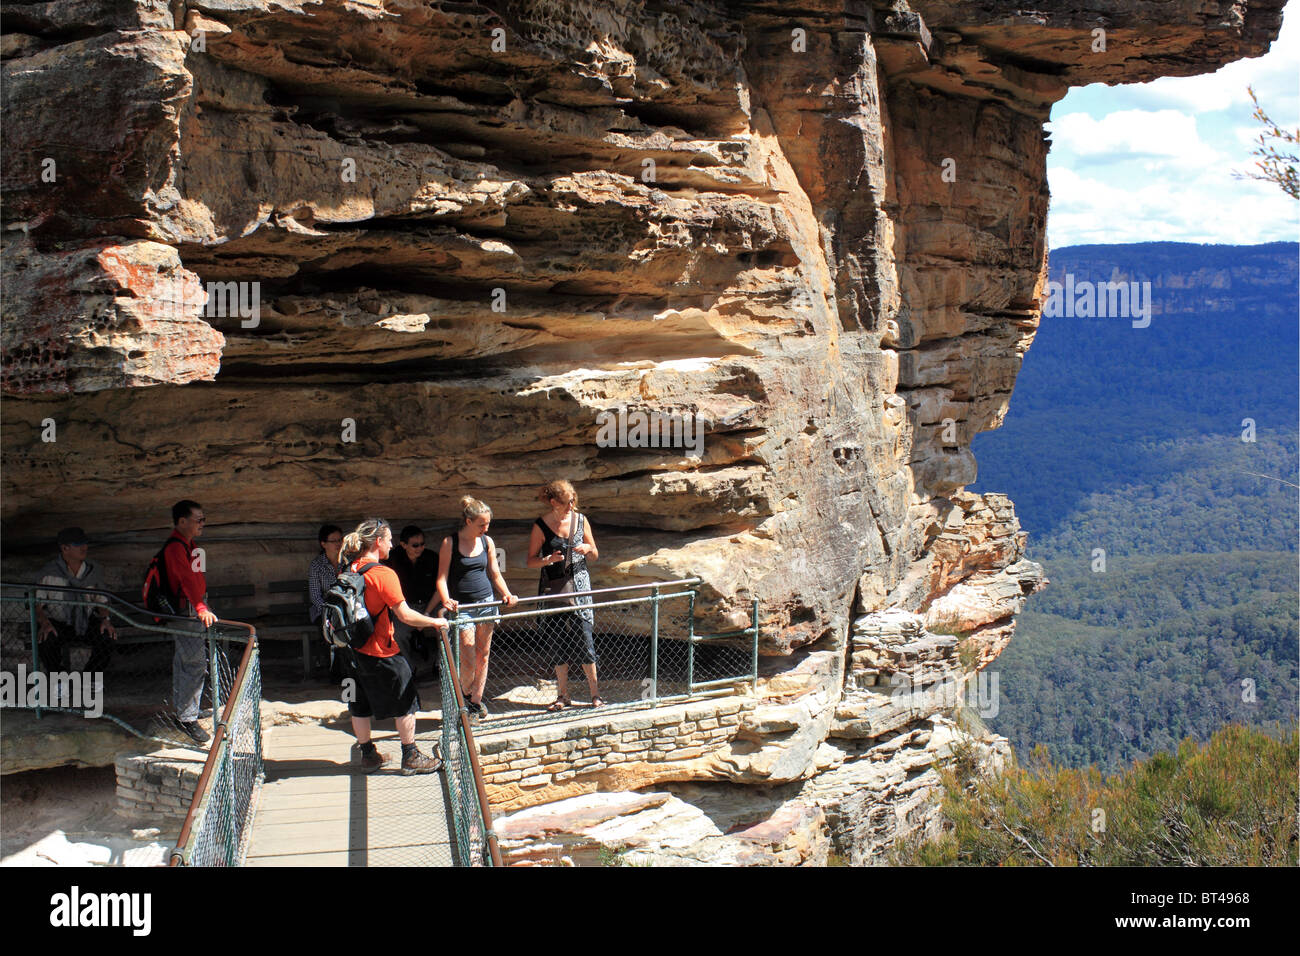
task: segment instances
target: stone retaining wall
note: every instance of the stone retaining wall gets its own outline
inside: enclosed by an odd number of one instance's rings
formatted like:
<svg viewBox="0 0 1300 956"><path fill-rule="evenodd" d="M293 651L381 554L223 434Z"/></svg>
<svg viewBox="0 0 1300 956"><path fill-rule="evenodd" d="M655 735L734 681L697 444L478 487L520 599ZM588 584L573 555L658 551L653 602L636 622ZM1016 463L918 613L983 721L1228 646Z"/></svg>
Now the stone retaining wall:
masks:
<svg viewBox="0 0 1300 956"><path fill-rule="evenodd" d="M732 740L755 703L752 698L732 696L626 713L603 713L589 710L563 722L531 728L519 728L476 737L490 805L494 811L509 811L600 790L633 790L665 781L696 779L713 775L701 768L700 761Z"/></svg>
<svg viewBox="0 0 1300 956"><path fill-rule="evenodd" d="M116 758L117 803L120 810L132 812L145 811L181 820L188 811L203 767L203 761L194 757L181 756L178 752L162 751L157 753L120 755Z"/></svg>

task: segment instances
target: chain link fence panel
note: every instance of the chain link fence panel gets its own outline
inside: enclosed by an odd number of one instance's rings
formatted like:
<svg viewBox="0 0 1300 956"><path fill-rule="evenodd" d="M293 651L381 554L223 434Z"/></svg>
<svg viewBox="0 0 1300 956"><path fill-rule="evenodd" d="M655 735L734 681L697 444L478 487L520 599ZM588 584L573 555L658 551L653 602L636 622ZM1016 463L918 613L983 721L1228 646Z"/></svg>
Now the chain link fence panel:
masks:
<svg viewBox="0 0 1300 956"><path fill-rule="evenodd" d="M262 689L259 648L251 641L246 648L240 670L232 673L225 655L213 647L212 658L216 674L217 698L222 701L217 736L197 788L194 803L173 855L174 862L188 866L237 866L242 864L248 845L264 775L260 708ZM225 718L224 732L220 732L221 716Z"/></svg>
<svg viewBox="0 0 1300 956"><path fill-rule="evenodd" d="M18 704L34 711L70 711L108 719L138 736L166 745L197 746L181 726L175 695L177 667L181 666L176 644L181 640L196 669L202 657L202 688L200 692L200 724L209 734L221 705L221 689L213 683L213 655L215 646L216 670L231 677L230 652L238 653L247 639L248 629L220 623L205 631L190 619L155 619L152 615L109 594L7 583L0 590L0 669L10 675L15 687L43 686L40 697L33 691ZM57 633L42 638L36 607L43 606ZM101 634L98 615L106 612L116 635ZM77 699L69 699L68 689L78 688ZM38 672L46 676L37 683L30 679Z"/></svg>
<svg viewBox="0 0 1300 956"><path fill-rule="evenodd" d="M693 627L695 591L674 588L628 597L629 587L587 597L588 603L523 602L512 609L494 602L491 615L473 623L462 611L453 624L452 637L462 689L471 688L482 673L479 655L484 628L492 627L482 696L484 729L554 720L569 709L554 709L564 692L573 707L590 707L596 697L615 710L651 706L663 699L688 697L708 686L751 679L753 668L753 631L739 632L729 637L695 635Z"/></svg>
<svg viewBox="0 0 1300 956"><path fill-rule="evenodd" d="M465 734L449 667L443 666L440 681L442 704L441 746L446 785L448 821L451 825L455 863L459 866L479 866L492 865L487 848L487 835Z"/></svg>

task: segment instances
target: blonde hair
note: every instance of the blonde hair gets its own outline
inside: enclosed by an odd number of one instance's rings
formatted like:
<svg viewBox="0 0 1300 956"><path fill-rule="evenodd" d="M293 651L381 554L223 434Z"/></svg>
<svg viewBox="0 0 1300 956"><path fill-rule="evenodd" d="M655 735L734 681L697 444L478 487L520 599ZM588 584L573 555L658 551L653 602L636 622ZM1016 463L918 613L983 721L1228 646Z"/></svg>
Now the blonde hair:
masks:
<svg viewBox="0 0 1300 956"><path fill-rule="evenodd" d="M390 527L384 519L372 518L361 522L354 531L345 536L342 544L341 557L344 563L350 563L362 554L371 549L374 545Z"/></svg>
<svg viewBox="0 0 1300 956"><path fill-rule="evenodd" d="M556 501L568 505L575 510L578 508L578 496L573 486L569 481L561 479L549 482L542 488L539 497L544 501Z"/></svg>
<svg viewBox="0 0 1300 956"><path fill-rule="evenodd" d="M483 502L471 496L464 496L460 501L460 506L462 513L462 519L460 527L466 527L472 521L485 515L490 519L492 515L490 507Z"/></svg>

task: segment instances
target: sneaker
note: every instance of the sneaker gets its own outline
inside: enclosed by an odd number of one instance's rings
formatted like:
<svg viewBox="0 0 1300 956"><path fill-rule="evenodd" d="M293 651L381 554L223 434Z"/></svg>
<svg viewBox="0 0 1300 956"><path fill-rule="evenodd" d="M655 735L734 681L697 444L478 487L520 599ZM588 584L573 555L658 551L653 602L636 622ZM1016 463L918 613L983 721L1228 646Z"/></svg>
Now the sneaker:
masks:
<svg viewBox="0 0 1300 956"><path fill-rule="evenodd" d="M387 762L387 758L375 748L368 754L357 748L358 755L354 758L354 762L360 767L363 772L368 774L376 772Z"/></svg>
<svg viewBox="0 0 1300 956"><path fill-rule="evenodd" d="M426 755L417 750L409 757L403 757L401 768L401 774L406 775L437 773L442 767L442 762L439 758Z"/></svg>
<svg viewBox="0 0 1300 956"><path fill-rule="evenodd" d="M207 731L196 721L181 721L180 726L181 731L198 745L205 745L211 738Z"/></svg>

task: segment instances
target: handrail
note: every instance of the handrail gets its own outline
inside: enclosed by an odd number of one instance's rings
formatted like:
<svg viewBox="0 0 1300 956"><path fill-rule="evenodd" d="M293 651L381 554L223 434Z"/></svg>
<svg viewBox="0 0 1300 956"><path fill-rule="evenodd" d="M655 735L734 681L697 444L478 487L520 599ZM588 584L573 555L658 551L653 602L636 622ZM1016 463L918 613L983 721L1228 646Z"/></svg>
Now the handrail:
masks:
<svg viewBox="0 0 1300 956"><path fill-rule="evenodd" d="M71 595L93 595L108 599L103 601L82 600L64 601L53 599L54 603L103 607L139 628L157 632L172 633L165 628L135 621L116 605L120 605L140 615L157 620L171 620L189 623L197 618L157 612L122 599L118 594L102 589L84 588L24 582L0 582L0 588L65 592ZM256 632L255 627L247 622L218 618L214 625L224 625L247 629L251 638Z"/></svg>
<svg viewBox="0 0 1300 956"><path fill-rule="evenodd" d="M485 836L492 865L498 867L503 865L496 833L494 827L475 740L470 726L458 675L453 673L448 680L454 691L456 706L456 718L464 735L469 756L472 776L485 831ZM443 666L451 667L454 660L448 635L448 628L438 628L444 652ZM444 710L442 717L444 722L449 718Z"/></svg>
<svg viewBox="0 0 1300 956"><path fill-rule="evenodd" d="M642 584L624 585L605 588L568 592L564 592L563 597L566 599L578 596L586 596L633 590L654 589L679 585L685 586L702 583L702 578L688 578ZM516 604L552 601L557 599L557 595L538 595L517 598ZM462 608L475 608L501 606L505 602L498 600L471 603L458 603L458 610Z"/></svg>
<svg viewBox="0 0 1300 956"><path fill-rule="evenodd" d="M214 769L221 758L222 752L228 744L228 727L235 708L240 702L256 643L255 633L247 643L219 722L206 760L195 789L188 812L183 822L182 828L169 858L169 866L176 866L183 862L184 849L190 837L195 815L206 794Z"/></svg>
<svg viewBox="0 0 1300 956"><path fill-rule="evenodd" d="M512 611L482 619L493 623L520 618L535 618L544 616L571 613L576 610L587 610L629 605L657 604L670 599L683 597L690 592L675 592L668 594L637 597L579 605L567 605L559 607L534 610ZM552 602L569 599L576 592L564 592L563 594L543 596L544 600ZM448 618L449 622L461 622L473 620L460 614L459 609ZM461 605L466 608L471 605Z"/></svg>

